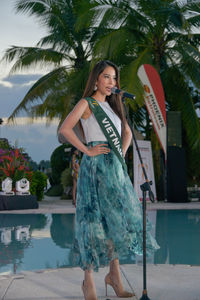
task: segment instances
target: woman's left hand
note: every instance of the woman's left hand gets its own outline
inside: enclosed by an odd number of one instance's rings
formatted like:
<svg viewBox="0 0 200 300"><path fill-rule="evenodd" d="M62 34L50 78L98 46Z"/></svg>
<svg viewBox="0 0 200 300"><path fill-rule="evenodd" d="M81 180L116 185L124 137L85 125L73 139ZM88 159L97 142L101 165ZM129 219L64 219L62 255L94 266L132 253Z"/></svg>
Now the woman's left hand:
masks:
<svg viewBox="0 0 200 300"><path fill-rule="evenodd" d="M88 151L87 155L90 156L95 156L103 154L108 154L110 152L110 148L106 147L103 147L108 145L106 144L99 144L97 145L96 145L92 147L89 148Z"/></svg>

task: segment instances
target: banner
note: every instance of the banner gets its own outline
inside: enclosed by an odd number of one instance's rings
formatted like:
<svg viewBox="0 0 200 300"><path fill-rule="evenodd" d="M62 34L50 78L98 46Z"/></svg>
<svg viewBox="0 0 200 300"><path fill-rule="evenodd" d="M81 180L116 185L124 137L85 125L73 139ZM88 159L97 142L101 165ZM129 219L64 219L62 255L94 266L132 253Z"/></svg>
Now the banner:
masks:
<svg viewBox="0 0 200 300"><path fill-rule="evenodd" d="M166 158L166 134L167 128L166 115L165 98L163 89L159 74L157 72L154 67L148 64L143 64L138 70L138 76L140 79L144 87L145 95L144 94L145 99L145 103L149 114L153 124L154 129L157 135L162 148L163 148L164 153Z"/></svg>
<svg viewBox="0 0 200 300"><path fill-rule="evenodd" d="M154 195L155 200L157 200L155 182L154 172L152 155L151 142L142 140L137 140L138 145L141 155L143 162L147 175L149 181L152 181L151 189ZM134 188L140 200L142 200L142 192L139 186L145 182L146 182L141 165L138 154L134 143L133 148L133 154L134 158L133 162L134 166L133 170L134 170L133 176L134 180ZM147 192L147 200L151 201L150 200Z"/></svg>

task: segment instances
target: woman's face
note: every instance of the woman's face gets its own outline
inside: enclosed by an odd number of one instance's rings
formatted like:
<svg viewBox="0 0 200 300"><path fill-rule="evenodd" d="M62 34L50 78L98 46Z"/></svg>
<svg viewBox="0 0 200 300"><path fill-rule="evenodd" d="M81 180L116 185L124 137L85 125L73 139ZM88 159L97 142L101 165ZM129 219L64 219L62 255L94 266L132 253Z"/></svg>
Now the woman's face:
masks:
<svg viewBox="0 0 200 300"><path fill-rule="evenodd" d="M99 76L96 83L97 89L97 91L101 93L102 95L107 96L111 95L111 88L115 87L116 85L116 73L114 68L110 66L109 66L104 69L104 70Z"/></svg>

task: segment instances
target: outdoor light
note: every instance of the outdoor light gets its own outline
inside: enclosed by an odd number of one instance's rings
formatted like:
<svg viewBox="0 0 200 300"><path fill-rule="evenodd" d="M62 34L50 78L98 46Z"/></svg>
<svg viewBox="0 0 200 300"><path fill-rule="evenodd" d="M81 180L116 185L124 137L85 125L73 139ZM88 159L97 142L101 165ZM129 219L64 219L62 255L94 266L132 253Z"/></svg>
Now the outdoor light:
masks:
<svg viewBox="0 0 200 300"><path fill-rule="evenodd" d="M23 242L21 241L27 241L29 239L30 235L29 228L30 230L30 225L26 225L28 226L17 226L15 233L15 236L16 240Z"/></svg>
<svg viewBox="0 0 200 300"><path fill-rule="evenodd" d="M11 243L12 239L12 230L15 228L13 227L11 228L2 228L0 232L0 239L1 243L3 243L5 245L9 245Z"/></svg>
<svg viewBox="0 0 200 300"><path fill-rule="evenodd" d="M30 195L29 188L30 184L29 186L29 182L26 178L22 178L22 179L16 182L16 194L19 195Z"/></svg>
<svg viewBox="0 0 200 300"><path fill-rule="evenodd" d="M0 193L2 195L8 195L6 196L14 195L14 192L12 190L12 179L9 177L6 178L6 179L2 181L2 191Z"/></svg>

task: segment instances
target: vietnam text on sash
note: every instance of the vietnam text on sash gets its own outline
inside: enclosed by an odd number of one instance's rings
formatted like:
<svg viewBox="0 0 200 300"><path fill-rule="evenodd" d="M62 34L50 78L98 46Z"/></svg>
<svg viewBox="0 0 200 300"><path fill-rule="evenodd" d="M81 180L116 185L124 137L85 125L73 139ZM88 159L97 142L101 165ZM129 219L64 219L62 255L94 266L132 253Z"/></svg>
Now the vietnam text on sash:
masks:
<svg viewBox="0 0 200 300"><path fill-rule="evenodd" d="M107 117L103 119L102 122L102 123L106 129L107 133L108 133L110 138L113 138L112 141L117 149L121 156L123 157L123 155L119 139L116 135L114 130Z"/></svg>

